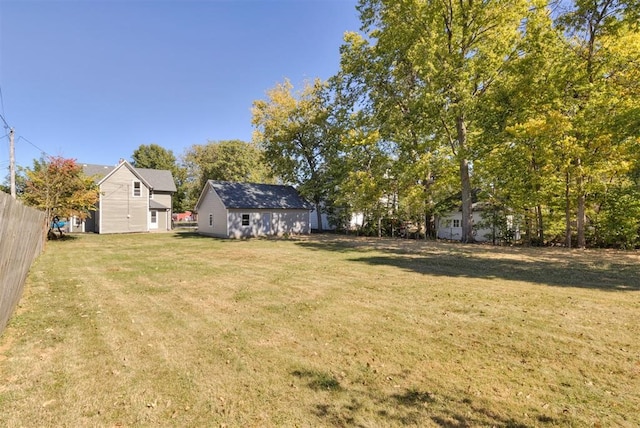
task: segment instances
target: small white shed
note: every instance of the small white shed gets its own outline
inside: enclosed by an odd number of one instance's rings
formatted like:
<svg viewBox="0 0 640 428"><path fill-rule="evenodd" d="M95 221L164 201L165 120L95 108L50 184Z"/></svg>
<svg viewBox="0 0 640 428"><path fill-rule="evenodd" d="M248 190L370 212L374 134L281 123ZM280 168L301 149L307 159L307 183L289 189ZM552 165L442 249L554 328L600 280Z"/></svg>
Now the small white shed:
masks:
<svg viewBox="0 0 640 428"><path fill-rule="evenodd" d="M195 208L198 215L198 233L203 235L228 238L238 238L290 234L311 234L310 212L313 206L298 194L293 186L230 182L209 180L202 191Z"/></svg>
<svg viewBox="0 0 640 428"><path fill-rule="evenodd" d="M494 238L498 240L503 239L502 231L498 225L498 223L504 222L509 230L513 233L512 239L519 240L520 234L518 225L513 215L507 215L503 218L492 220L494 214L487 203L472 203L473 229L474 238L478 242L491 242ZM437 220L437 237L440 239L455 240L462 240L462 215L461 208L442 215Z"/></svg>

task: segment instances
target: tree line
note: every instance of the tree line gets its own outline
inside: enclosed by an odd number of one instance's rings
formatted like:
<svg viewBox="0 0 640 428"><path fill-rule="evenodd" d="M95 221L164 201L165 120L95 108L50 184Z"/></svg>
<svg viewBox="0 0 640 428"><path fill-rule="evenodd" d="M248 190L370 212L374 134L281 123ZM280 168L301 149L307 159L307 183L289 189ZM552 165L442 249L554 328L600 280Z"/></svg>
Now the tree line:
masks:
<svg viewBox="0 0 640 428"><path fill-rule="evenodd" d="M326 82L312 81L293 97L290 83L285 81L268 92L267 99L253 103L254 134L277 173L298 184L312 200L343 208L342 213L362 212L377 226L408 218L429 229L434 217L459 206L462 212L463 242L473 242L472 203L477 200L492 205L492 211L519 218L526 243L537 245L557 243L570 247L600 246L637 247L640 243L640 1L588 0L549 2L539 0L485 1L361 0L357 6L362 22L361 32L345 33L339 72Z"/></svg>
<svg viewBox="0 0 640 428"><path fill-rule="evenodd" d="M190 147L177 159L173 153L155 144L140 146L131 157L135 167L167 169L173 173L179 193L174 197L174 212L192 209L207 179L292 184L322 212L329 214L335 225L344 226L353 212L364 215L363 233L390 234L403 222L412 221L428 236L434 236L434 218L455 208L462 211L462 241L474 241L473 202L489 205L494 219L516 218L525 242L532 245L596 246L634 248L640 245L640 0L577 0L573 1L501 0L423 1L361 0L357 7L362 25L359 32L346 32L340 51L340 69L331 79L308 81L297 91L287 79L267 91L266 98L254 101L252 108L253 141L213 141Z"/></svg>

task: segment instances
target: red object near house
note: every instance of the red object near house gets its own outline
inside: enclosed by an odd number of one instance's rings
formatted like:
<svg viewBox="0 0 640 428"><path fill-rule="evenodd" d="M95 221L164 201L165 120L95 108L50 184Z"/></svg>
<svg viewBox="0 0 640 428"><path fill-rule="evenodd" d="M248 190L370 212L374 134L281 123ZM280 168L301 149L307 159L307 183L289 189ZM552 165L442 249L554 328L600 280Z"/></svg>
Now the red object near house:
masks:
<svg viewBox="0 0 640 428"><path fill-rule="evenodd" d="M194 217L192 212L190 211L186 211L182 213L177 213L173 214L173 220L176 222L185 222L194 221Z"/></svg>

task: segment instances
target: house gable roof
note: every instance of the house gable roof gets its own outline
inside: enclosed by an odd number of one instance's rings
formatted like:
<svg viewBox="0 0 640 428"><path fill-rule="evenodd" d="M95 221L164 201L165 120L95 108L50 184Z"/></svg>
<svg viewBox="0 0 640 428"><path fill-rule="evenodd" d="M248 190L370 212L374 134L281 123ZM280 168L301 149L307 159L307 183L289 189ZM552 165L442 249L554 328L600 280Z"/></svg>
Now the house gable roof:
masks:
<svg viewBox="0 0 640 428"><path fill-rule="evenodd" d="M152 209L169 210L170 208L152 199L150 199L149 202L149 208Z"/></svg>
<svg viewBox="0 0 640 428"><path fill-rule="evenodd" d="M300 196L296 189L291 186L217 181L209 180L201 196L201 200L208 188L213 188L227 209L303 209L307 210L311 209L310 203Z"/></svg>
<svg viewBox="0 0 640 428"><path fill-rule="evenodd" d="M98 180L98 185L101 185L111 176L118 170L122 168L126 168L148 188L152 188L151 184L146 181L135 169L131 164L126 161L122 161L110 171L103 177Z"/></svg>
<svg viewBox="0 0 640 428"><path fill-rule="evenodd" d="M113 172L124 165L139 179L144 182L147 187L151 188L155 191L176 192L177 190L170 170L163 170L140 168L134 168L128 161L124 161L115 166L98 165L90 164L83 164L83 173L88 176L96 176L96 181L99 185L106 180Z"/></svg>
<svg viewBox="0 0 640 428"><path fill-rule="evenodd" d="M171 171L167 170L163 170L142 168L135 168L145 180L149 182L154 190L157 191L176 192L177 190Z"/></svg>
<svg viewBox="0 0 640 428"><path fill-rule="evenodd" d="M83 164L83 171L86 176L91 177L96 176L96 182L101 181L105 176L112 172L115 168L115 166L102 165L88 164Z"/></svg>

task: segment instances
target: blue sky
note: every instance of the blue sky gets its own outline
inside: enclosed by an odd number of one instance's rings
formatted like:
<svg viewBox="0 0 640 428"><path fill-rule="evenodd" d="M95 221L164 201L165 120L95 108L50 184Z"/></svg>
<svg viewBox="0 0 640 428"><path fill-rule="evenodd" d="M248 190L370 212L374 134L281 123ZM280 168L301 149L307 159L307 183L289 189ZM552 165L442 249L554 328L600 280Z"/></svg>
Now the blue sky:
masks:
<svg viewBox="0 0 640 428"><path fill-rule="evenodd" d="M254 100L265 98L265 92L288 77L298 90L306 79L326 79L337 72L339 65L339 49L345 31L357 31L360 27L355 0L212 0L204 1L154 0L0 0L0 86L2 93L1 113L15 130L17 164L28 167L42 153L76 159L81 163L114 164L121 158L130 159L133 151L142 144L156 144L173 151L178 158L192 144L205 144L208 140L251 139L251 105ZM0 139L0 169L7 171L9 158L7 136ZM8 131L1 128L0 137Z"/></svg>

